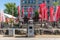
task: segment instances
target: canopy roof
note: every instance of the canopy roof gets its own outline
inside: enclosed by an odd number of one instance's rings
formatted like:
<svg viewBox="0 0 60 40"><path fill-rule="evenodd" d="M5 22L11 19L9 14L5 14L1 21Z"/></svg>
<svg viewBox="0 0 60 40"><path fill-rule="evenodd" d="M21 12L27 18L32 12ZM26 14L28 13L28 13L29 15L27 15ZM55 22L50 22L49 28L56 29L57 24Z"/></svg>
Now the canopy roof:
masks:
<svg viewBox="0 0 60 40"><path fill-rule="evenodd" d="M9 14L4 13L4 15L5 17L12 18L12 17L15 18L17 18Z"/></svg>

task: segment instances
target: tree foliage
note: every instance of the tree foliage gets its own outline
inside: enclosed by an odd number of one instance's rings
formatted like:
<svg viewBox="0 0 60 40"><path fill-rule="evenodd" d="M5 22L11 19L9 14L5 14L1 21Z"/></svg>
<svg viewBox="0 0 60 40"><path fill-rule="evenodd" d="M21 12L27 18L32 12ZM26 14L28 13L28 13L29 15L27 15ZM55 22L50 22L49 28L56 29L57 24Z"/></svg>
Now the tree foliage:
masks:
<svg viewBox="0 0 60 40"><path fill-rule="evenodd" d="M38 11L35 11L35 15L33 19L34 19L35 23L36 22L39 20L39 16Z"/></svg>
<svg viewBox="0 0 60 40"><path fill-rule="evenodd" d="M6 3L5 6L6 9L3 11L6 13L17 17L18 16L17 11L17 7L15 3Z"/></svg>
<svg viewBox="0 0 60 40"><path fill-rule="evenodd" d="M55 6L59 5L59 4L58 0L57 2L53 2L54 7Z"/></svg>

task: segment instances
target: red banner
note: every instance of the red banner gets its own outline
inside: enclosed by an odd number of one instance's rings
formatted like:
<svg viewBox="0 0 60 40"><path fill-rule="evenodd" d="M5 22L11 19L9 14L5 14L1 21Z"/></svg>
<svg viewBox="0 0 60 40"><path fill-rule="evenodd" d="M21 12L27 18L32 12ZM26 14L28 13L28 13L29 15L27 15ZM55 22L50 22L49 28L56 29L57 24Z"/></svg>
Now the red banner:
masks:
<svg viewBox="0 0 60 40"><path fill-rule="evenodd" d="M30 11L28 7L28 18L30 18Z"/></svg>
<svg viewBox="0 0 60 40"><path fill-rule="evenodd" d="M43 3L39 5L40 7L40 14L38 14L42 16L41 17L42 21L45 20L45 16L44 18L45 14L44 16L44 10L46 7L46 3Z"/></svg>
<svg viewBox="0 0 60 40"><path fill-rule="evenodd" d="M18 8L18 15L20 15L20 6L16 7Z"/></svg>
<svg viewBox="0 0 60 40"><path fill-rule="evenodd" d="M43 20L48 20L48 13L47 15L48 9L46 7L44 10L44 17L45 19Z"/></svg>
<svg viewBox="0 0 60 40"><path fill-rule="evenodd" d="M57 9L55 14L56 18L56 21L58 21L60 17L60 6L57 6Z"/></svg>
<svg viewBox="0 0 60 40"><path fill-rule="evenodd" d="M54 9L51 5L50 10L50 14L49 21L52 21L50 22L54 21L54 14L53 16L54 12Z"/></svg>
<svg viewBox="0 0 60 40"><path fill-rule="evenodd" d="M22 8L22 17L24 17L24 8Z"/></svg>
<svg viewBox="0 0 60 40"><path fill-rule="evenodd" d="M31 16L31 14L33 11L32 7L29 7L28 10L28 18L32 17Z"/></svg>

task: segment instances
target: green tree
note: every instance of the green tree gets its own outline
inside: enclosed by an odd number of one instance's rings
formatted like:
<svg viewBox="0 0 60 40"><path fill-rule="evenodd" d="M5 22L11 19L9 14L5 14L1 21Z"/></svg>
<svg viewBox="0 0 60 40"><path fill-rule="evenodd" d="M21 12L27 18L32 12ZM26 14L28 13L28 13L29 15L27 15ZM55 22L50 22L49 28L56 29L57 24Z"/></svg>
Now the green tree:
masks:
<svg viewBox="0 0 60 40"><path fill-rule="evenodd" d="M53 1L54 8L56 12L56 8L59 4L59 2L58 1L54 2Z"/></svg>
<svg viewBox="0 0 60 40"><path fill-rule="evenodd" d="M57 1L58 2L53 2L53 5L56 6L60 3Z"/></svg>
<svg viewBox="0 0 60 40"><path fill-rule="evenodd" d="M6 13L17 17L18 15L17 11L17 7L15 3L6 3L5 5L6 9L3 11Z"/></svg>
<svg viewBox="0 0 60 40"><path fill-rule="evenodd" d="M35 16L33 18L36 23L39 19L39 16L38 11L35 11Z"/></svg>

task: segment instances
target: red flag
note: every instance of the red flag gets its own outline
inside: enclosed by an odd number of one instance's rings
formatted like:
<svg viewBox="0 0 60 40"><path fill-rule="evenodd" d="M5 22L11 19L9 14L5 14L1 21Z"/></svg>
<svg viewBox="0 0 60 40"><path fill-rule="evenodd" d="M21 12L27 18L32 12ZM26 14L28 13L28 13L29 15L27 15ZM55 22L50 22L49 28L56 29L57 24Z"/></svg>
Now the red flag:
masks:
<svg viewBox="0 0 60 40"><path fill-rule="evenodd" d="M40 7L40 12L42 17L41 17L43 21L44 19L44 10L46 7L46 3L43 3L39 5Z"/></svg>
<svg viewBox="0 0 60 40"><path fill-rule="evenodd" d="M50 22L54 21L53 17L54 18L53 12L54 14L54 9L51 5L50 10L50 17L49 21L52 21Z"/></svg>
<svg viewBox="0 0 60 40"><path fill-rule="evenodd" d="M32 14L33 10L32 7L28 8L28 18L32 17L31 16L31 12Z"/></svg>
<svg viewBox="0 0 60 40"><path fill-rule="evenodd" d="M0 10L0 22L5 22L5 20L4 11L2 10Z"/></svg>
<svg viewBox="0 0 60 40"><path fill-rule="evenodd" d="M32 7L29 8L30 12L34 12L33 11Z"/></svg>
<svg viewBox="0 0 60 40"><path fill-rule="evenodd" d="M60 17L60 6L57 6L56 15L55 13L56 18L56 21L58 21Z"/></svg>
<svg viewBox="0 0 60 40"><path fill-rule="evenodd" d="M28 7L28 18L30 18L30 11Z"/></svg>
<svg viewBox="0 0 60 40"><path fill-rule="evenodd" d="M16 7L18 8L18 15L20 15L20 6Z"/></svg>
<svg viewBox="0 0 60 40"><path fill-rule="evenodd" d="M24 17L24 8L22 8L22 17Z"/></svg>
<svg viewBox="0 0 60 40"><path fill-rule="evenodd" d="M0 12L0 22L2 22L2 17Z"/></svg>
<svg viewBox="0 0 60 40"><path fill-rule="evenodd" d="M45 19L43 20L48 20L48 13L47 15L48 9L46 7L44 10L44 17Z"/></svg>
<svg viewBox="0 0 60 40"><path fill-rule="evenodd" d="M40 10L41 9L46 7L46 3L43 3L38 6L40 6Z"/></svg>

